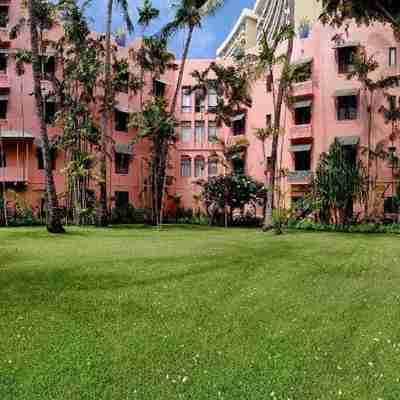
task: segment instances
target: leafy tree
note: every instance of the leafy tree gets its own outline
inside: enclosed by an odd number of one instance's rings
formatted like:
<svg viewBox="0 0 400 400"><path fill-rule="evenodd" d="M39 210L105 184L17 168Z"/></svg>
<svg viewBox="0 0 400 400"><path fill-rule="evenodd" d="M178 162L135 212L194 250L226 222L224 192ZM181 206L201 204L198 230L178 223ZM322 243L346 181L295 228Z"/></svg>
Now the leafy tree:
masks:
<svg viewBox="0 0 400 400"><path fill-rule="evenodd" d="M312 189L314 201L318 203L323 214L323 218L328 222L333 218L336 225L348 225L352 220L354 202L366 202L368 180L363 163L359 160L354 162L351 158L347 149L336 140L331 146L328 153L323 153L319 161L312 183Z"/></svg>
<svg viewBox="0 0 400 400"><path fill-rule="evenodd" d="M100 226L107 226L109 213L108 207L107 184L107 165L109 138L110 123L112 114L113 100L112 75L112 57L111 34L111 28L113 16L113 8L115 4L120 8L125 24L129 33L133 32L133 25L129 13L127 0L107 0L106 24L105 45L104 76L104 97L101 124L102 131L101 142L100 174L101 178L99 182L100 190L100 214L98 222Z"/></svg>
<svg viewBox="0 0 400 400"><path fill-rule="evenodd" d="M400 33L400 3L396 0L322 0L323 12L320 18L324 23L328 23L338 27L348 23L353 18L359 25L363 24L368 26L375 22L380 22L390 24L397 35Z"/></svg>
<svg viewBox="0 0 400 400"><path fill-rule="evenodd" d="M23 68L23 61L31 61L32 65L34 86L33 91L35 100L36 110L40 125L46 187L47 209L47 230L51 233L64 233L65 231L62 225L62 215L57 196L51 164L51 151L44 111L44 103L45 99L41 89L42 71L42 62L40 56L43 52L43 30L52 28L56 14L56 6L52 3L46 0L27 0L28 20L21 18L15 26L10 30L10 36L12 39L17 37L25 25L29 24L30 41L31 51L30 56L25 58L21 56L17 64L19 68Z"/></svg>
<svg viewBox="0 0 400 400"><path fill-rule="evenodd" d="M207 181L197 181L202 189L200 196L211 216L211 224L217 211L225 211L228 207L229 211L229 221L232 222L233 216L233 212L238 209L243 210L246 205L255 204L260 203L265 196L265 190L264 185L245 175L237 174L230 174L226 175L221 175L209 178Z"/></svg>

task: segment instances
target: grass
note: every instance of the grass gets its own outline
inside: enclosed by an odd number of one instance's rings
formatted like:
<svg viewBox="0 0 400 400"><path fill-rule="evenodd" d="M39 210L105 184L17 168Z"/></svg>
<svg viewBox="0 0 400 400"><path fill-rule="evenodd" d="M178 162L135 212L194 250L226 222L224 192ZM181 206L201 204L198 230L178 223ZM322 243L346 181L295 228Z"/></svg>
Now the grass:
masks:
<svg viewBox="0 0 400 400"><path fill-rule="evenodd" d="M327 399L398 400L400 396L400 245L398 237L386 236L292 232L280 237L244 229L229 230L187 227L170 227L160 232L149 228L123 228L115 229L68 229L66 236L50 237L40 228L0 229L0 400L66 399L121 400L224 399L323 400Z"/></svg>

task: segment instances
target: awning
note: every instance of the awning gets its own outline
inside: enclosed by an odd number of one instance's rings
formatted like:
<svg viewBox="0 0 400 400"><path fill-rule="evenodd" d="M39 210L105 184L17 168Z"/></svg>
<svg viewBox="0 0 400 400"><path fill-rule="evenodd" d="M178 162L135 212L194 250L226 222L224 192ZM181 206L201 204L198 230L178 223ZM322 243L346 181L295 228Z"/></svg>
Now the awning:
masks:
<svg viewBox="0 0 400 400"><path fill-rule="evenodd" d="M311 144L302 144L300 145L292 145L289 147L289 151L292 152L299 152L310 151L312 146Z"/></svg>
<svg viewBox="0 0 400 400"><path fill-rule="evenodd" d="M116 106L115 104L115 109L120 112L129 114L129 108L118 104Z"/></svg>
<svg viewBox="0 0 400 400"><path fill-rule="evenodd" d="M115 144L114 147L115 154L116 153L130 155L134 154L133 153L133 147L132 145L122 144Z"/></svg>
<svg viewBox="0 0 400 400"><path fill-rule="evenodd" d="M16 131L6 130L4 131L0 131L0 137L4 139L32 139L34 138L32 134L28 132Z"/></svg>
<svg viewBox="0 0 400 400"><path fill-rule="evenodd" d="M154 79L154 81L158 82L165 85L169 85L171 84L161 79Z"/></svg>
<svg viewBox="0 0 400 400"><path fill-rule="evenodd" d="M299 67L313 62L313 57L310 57L306 58L302 58L297 60L292 63L290 64L295 67Z"/></svg>
<svg viewBox="0 0 400 400"><path fill-rule="evenodd" d="M334 49L345 48L354 47L358 47L360 46L360 42L358 41L350 41L348 42L347 42L337 45L333 47Z"/></svg>
<svg viewBox="0 0 400 400"><path fill-rule="evenodd" d="M359 93L359 89L355 88L351 88L349 89L340 89L335 91L334 93L334 97L342 97L353 96L357 96Z"/></svg>
<svg viewBox="0 0 400 400"><path fill-rule="evenodd" d="M243 114L239 114L235 116L230 120L233 122L240 121L240 120L244 119L245 115L244 112Z"/></svg>
<svg viewBox="0 0 400 400"><path fill-rule="evenodd" d="M340 144L342 146L354 146L358 145L360 141L360 137L358 136L344 136L340 137L336 137L336 139Z"/></svg>
<svg viewBox="0 0 400 400"><path fill-rule="evenodd" d="M303 108L311 107L312 103L312 100L308 100L304 101L294 102L292 106L294 109Z"/></svg>

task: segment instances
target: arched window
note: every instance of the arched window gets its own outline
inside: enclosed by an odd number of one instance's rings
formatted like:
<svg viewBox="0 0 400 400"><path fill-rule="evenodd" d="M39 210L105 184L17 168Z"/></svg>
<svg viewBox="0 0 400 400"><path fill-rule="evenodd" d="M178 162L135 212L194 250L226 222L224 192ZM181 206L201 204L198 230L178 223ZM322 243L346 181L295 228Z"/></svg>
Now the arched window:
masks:
<svg viewBox="0 0 400 400"><path fill-rule="evenodd" d="M195 169L194 174L195 172L195 177L203 177L205 173L205 161L203 157L199 156L195 158Z"/></svg>
<svg viewBox="0 0 400 400"><path fill-rule="evenodd" d="M191 175L191 158L187 156L182 156L181 161L181 176L184 177L190 177Z"/></svg>
<svg viewBox="0 0 400 400"><path fill-rule="evenodd" d="M214 157L208 160L208 174L209 176L213 176L218 174L218 159Z"/></svg>

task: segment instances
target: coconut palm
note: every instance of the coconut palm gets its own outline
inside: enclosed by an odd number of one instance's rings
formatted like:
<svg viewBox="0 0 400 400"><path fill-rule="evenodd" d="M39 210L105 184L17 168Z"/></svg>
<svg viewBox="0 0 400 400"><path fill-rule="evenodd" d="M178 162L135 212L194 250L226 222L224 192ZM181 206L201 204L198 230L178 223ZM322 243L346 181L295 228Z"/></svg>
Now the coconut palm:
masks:
<svg viewBox="0 0 400 400"><path fill-rule="evenodd" d="M108 226L108 215L107 182L107 163L108 151L109 133L111 114L113 104L111 60L111 33L114 5L118 6L121 12L124 22L129 33L133 33L133 24L129 14L128 5L127 0L108 0L107 6L106 23L105 48L104 77L104 103L101 121L102 129L101 147L100 168L100 217L98 222L100 226Z"/></svg>
<svg viewBox="0 0 400 400"><path fill-rule="evenodd" d="M207 16L213 15L224 3L224 0L179 0L172 4L175 9L175 15L173 20L165 26L162 32L162 36L169 37L178 31L178 30L187 28L188 32L181 61L178 77L178 79L170 109L171 113L174 113L176 109L178 97L182 84L185 66L193 36L194 30L197 28L201 28L203 19Z"/></svg>
<svg viewBox="0 0 400 400"><path fill-rule="evenodd" d="M47 29L52 26L55 9L53 5L45 0L28 0L27 4L29 20L30 34L30 40L32 56L32 63L34 87L34 94L37 114L39 119L40 126L46 186L47 204L47 230L51 233L65 233L64 229L62 225L62 219L55 187L51 163L51 153L44 111L44 100L41 87L42 71L40 55L42 44L43 29Z"/></svg>

